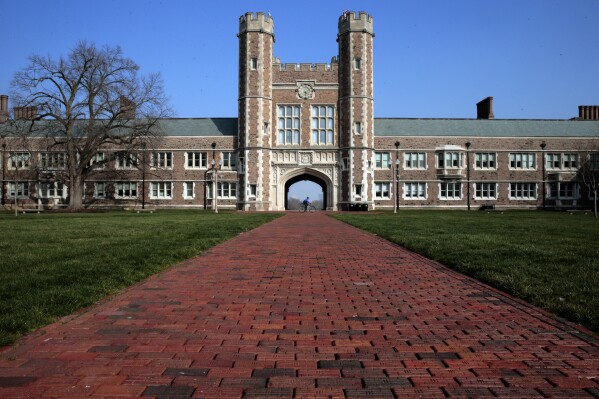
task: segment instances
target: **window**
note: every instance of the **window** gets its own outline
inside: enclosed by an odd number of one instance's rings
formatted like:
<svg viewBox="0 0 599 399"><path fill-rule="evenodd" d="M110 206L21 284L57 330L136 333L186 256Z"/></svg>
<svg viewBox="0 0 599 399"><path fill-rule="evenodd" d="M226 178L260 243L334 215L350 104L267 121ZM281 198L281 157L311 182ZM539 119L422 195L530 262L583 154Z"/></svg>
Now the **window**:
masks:
<svg viewBox="0 0 599 399"><path fill-rule="evenodd" d="M43 182L40 186L40 194L41 198L47 199L54 198L62 198L66 197L66 191L64 186L62 182Z"/></svg>
<svg viewBox="0 0 599 399"><path fill-rule="evenodd" d="M280 106L278 108L278 144L299 144L300 140L300 106Z"/></svg>
<svg viewBox="0 0 599 399"><path fill-rule="evenodd" d="M404 154L405 164L405 169L426 169L426 154L422 152L407 152Z"/></svg>
<svg viewBox="0 0 599 399"><path fill-rule="evenodd" d="M380 169L389 169L390 167L390 153L388 152L375 152L375 168Z"/></svg>
<svg viewBox="0 0 599 399"><path fill-rule="evenodd" d="M186 158L186 169L207 169L207 152L186 152L185 156Z"/></svg>
<svg viewBox="0 0 599 399"><path fill-rule="evenodd" d="M426 199L427 189L425 182L408 182L404 184L404 198L409 199Z"/></svg>
<svg viewBox="0 0 599 399"><path fill-rule="evenodd" d="M461 189L462 185L461 182L441 182L440 185L440 200L456 200L461 199L462 195L461 194Z"/></svg>
<svg viewBox="0 0 599 399"><path fill-rule="evenodd" d="M349 158L342 158L343 165L342 163L343 170L347 170L349 169L350 161L349 163Z"/></svg>
<svg viewBox="0 0 599 399"><path fill-rule="evenodd" d="M269 131L269 124L268 122L264 122L263 127L263 133L264 135L268 135Z"/></svg>
<svg viewBox="0 0 599 399"><path fill-rule="evenodd" d="M578 154L572 153L567 153L563 154L563 168L566 169L577 169L578 167Z"/></svg>
<svg viewBox="0 0 599 399"><path fill-rule="evenodd" d="M9 191L8 196L14 198L15 196L15 189L16 191L16 196L19 198L24 198L29 197L29 183L27 182L16 182L11 182L9 186Z"/></svg>
<svg viewBox="0 0 599 399"><path fill-rule="evenodd" d="M228 168L232 169L236 167L236 162L237 158L235 153L233 152L223 152L222 155L222 167L224 168Z"/></svg>
<svg viewBox="0 0 599 399"><path fill-rule="evenodd" d="M536 191L536 183L510 183L509 192L510 199L533 200L537 198Z"/></svg>
<svg viewBox="0 0 599 399"><path fill-rule="evenodd" d="M578 188L576 182L560 182L556 183L549 183L549 197L559 199L574 199L578 198Z"/></svg>
<svg viewBox="0 0 599 399"><path fill-rule="evenodd" d="M150 185L150 197L153 199L172 199L172 182L151 182Z"/></svg>
<svg viewBox="0 0 599 399"><path fill-rule="evenodd" d="M356 198L361 199L362 195L362 184L355 184L354 187L354 192Z"/></svg>
<svg viewBox="0 0 599 399"><path fill-rule="evenodd" d="M594 171L599 170L599 153L593 153L589 155L589 165L590 169Z"/></svg>
<svg viewBox="0 0 599 399"><path fill-rule="evenodd" d="M137 198L137 182L117 182L115 186L115 198L124 199L133 199Z"/></svg>
<svg viewBox="0 0 599 399"><path fill-rule="evenodd" d="M324 145L326 144L334 144L334 106L324 106L312 106L312 144Z"/></svg>
<svg viewBox="0 0 599 399"><path fill-rule="evenodd" d="M24 169L29 168L30 164L30 154L27 152L16 152L10 154L10 168L15 169Z"/></svg>
<svg viewBox="0 0 599 399"><path fill-rule="evenodd" d="M195 198L195 192L194 187L195 189L195 183L193 182L184 182L183 185L183 195L184 199L191 199Z"/></svg>
<svg viewBox="0 0 599 399"><path fill-rule="evenodd" d="M561 169L561 154L557 153L549 153L545 155L546 159L546 169L550 170L553 169Z"/></svg>
<svg viewBox="0 0 599 399"><path fill-rule="evenodd" d="M386 182L375 182L375 199L390 199L390 183Z"/></svg>
<svg viewBox="0 0 599 399"><path fill-rule="evenodd" d="M252 58L251 61L251 68L252 70L256 70L258 66L258 59L256 58Z"/></svg>
<svg viewBox="0 0 599 399"><path fill-rule="evenodd" d="M40 154L41 159L40 165L42 169L63 169L65 166L65 154L57 152L46 152Z"/></svg>
<svg viewBox="0 0 599 399"><path fill-rule="evenodd" d="M535 169L535 159L536 157L534 153L510 153L509 155L510 165L510 169Z"/></svg>
<svg viewBox="0 0 599 399"><path fill-rule="evenodd" d="M462 168L463 162L463 154L460 152L439 152L437 158L438 156L438 169L449 169Z"/></svg>
<svg viewBox="0 0 599 399"><path fill-rule="evenodd" d="M137 161L137 154L132 154L121 153L117 154L117 169L134 169L138 162Z"/></svg>
<svg viewBox="0 0 599 399"><path fill-rule="evenodd" d="M474 165L476 169L496 169L496 153L475 153L475 165Z"/></svg>
<svg viewBox="0 0 599 399"><path fill-rule="evenodd" d="M362 134L362 127L361 122L355 122L354 125L354 130L355 134L360 135Z"/></svg>
<svg viewBox="0 0 599 399"><path fill-rule="evenodd" d="M475 183L475 198L480 199L496 199L497 189L496 191L497 183Z"/></svg>
<svg viewBox="0 0 599 399"><path fill-rule="evenodd" d="M152 167L158 169L172 169L172 158L173 152L154 152L152 156Z"/></svg>
<svg viewBox="0 0 599 399"><path fill-rule="evenodd" d="M357 57L354 60L354 66L356 70L360 70L361 68L361 58Z"/></svg>
<svg viewBox="0 0 599 399"><path fill-rule="evenodd" d="M105 198L105 183L103 182L95 182L94 185L94 198L101 199Z"/></svg>
<svg viewBox="0 0 599 399"><path fill-rule="evenodd" d="M93 155L90 161L90 166L94 167L94 169L102 169L103 167L104 162L105 158L105 154L102 152L97 152L97 153Z"/></svg>
<svg viewBox="0 0 599 399"><path fill-rule="evenodd" d="M234 182L218 182L218 198L229 199L235 199L236 197L236 183Z"/></svg>
<svg viewBox="0 0 599 399"><path fill-rule="evenodd" d="M255 184L250 184L249 187L249 197L253 199L255 199L257 196L257 185Z"/></svg>

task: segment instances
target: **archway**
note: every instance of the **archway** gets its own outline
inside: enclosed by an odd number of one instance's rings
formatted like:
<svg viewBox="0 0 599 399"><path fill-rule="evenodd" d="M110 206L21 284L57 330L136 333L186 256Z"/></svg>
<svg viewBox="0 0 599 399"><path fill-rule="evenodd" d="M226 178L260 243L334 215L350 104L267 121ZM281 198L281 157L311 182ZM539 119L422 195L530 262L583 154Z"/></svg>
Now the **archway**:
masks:
<svg viewBox="0 0 599 399"><path fill-rule="evenodd" d="M327 184L321 178L307 173L303 173L293 177L286 181L284 193L285 193L285 209L288 210L290 209L289 202L289 195L291 187L296 184L302 182L310 182L314 183L319 186L322 191L322 200L319 209L326 209L328 202L328 195ZM299 198L302 200L304 198Z"/></svg>

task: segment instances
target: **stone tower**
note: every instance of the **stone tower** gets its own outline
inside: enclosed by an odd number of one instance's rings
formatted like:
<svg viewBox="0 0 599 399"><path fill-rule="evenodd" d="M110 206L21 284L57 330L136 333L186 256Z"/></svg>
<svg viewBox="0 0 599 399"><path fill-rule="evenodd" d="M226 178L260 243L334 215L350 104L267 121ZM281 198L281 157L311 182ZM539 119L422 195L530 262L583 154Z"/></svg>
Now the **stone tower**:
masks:
<svg viewBox="0 0 599 399"><path fill-rule="evenodd" d="M363 12L345 12L340 17L338 23L339 67L339 118L340 152L343 164L341 179L341 203L360 201L372 203L373 199L374 110L373 85L373 20L371 16Z"/></svg>
<svg viewBox="0 0 599 399"><path fill-rule="evenodd" d="M272 99L272 70L274 35L274 23L272 17L263 13L247 13L239 18L239 59L238 138L239 173L238 208L245 210L269 210L270 153L271 143L271 125L273 108Z"/></svg>

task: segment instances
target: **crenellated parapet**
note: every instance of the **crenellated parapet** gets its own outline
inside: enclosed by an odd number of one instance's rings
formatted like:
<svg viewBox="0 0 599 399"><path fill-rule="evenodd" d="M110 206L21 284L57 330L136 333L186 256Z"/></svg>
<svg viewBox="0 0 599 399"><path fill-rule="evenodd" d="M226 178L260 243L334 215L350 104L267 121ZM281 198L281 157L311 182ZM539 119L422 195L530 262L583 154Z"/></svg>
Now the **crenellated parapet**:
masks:
<svg viewBox="0 0 599 399"><path fill-rule="evenodd" d="M239 35L248 32L255 32L266 33L274 36L274 22L272 17L270 14L266 14L262 12L253 13L249 12L239 17Z"/></svg>
<svg viewBox="0 0 599 399"><path fill-rule="evenodd" d="M276 63L276 61L273 65L274 70L291 72L295 71L300 72L330 72L337 73L338 63L333 63L329 64L325 63Z"/></svg>
<svg viewBox="0 0 599 399"><path fill-rule="evenodd" d="M373 17L365 12L361 12L357 13L348 11L343 13L339 18L338 25L338 36L342 35L348 32L359 32L368 33L374 36L373 23Z"/></svg>

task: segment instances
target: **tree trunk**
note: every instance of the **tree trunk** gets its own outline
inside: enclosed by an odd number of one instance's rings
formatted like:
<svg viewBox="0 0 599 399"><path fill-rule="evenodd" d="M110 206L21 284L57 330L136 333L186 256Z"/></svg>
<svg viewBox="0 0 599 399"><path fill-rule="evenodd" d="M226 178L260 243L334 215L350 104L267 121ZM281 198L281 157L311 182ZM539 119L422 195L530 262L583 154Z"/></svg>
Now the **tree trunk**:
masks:
<svg viewBox="0 0 599 399"><path fill-rule="evenodd" d="M597 200L597 191L595 188L594 193L594 215L596 219L598 217Z"/></svg>
<svg viewBox="0 0 599 399"><path fill-rule="evenodd" d="M69 202L68 209L71 211L80 211L83 207L83 202L84 184L83 179L75 178L71 180L68 193L69 197Z"/></svg>

